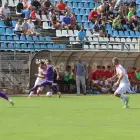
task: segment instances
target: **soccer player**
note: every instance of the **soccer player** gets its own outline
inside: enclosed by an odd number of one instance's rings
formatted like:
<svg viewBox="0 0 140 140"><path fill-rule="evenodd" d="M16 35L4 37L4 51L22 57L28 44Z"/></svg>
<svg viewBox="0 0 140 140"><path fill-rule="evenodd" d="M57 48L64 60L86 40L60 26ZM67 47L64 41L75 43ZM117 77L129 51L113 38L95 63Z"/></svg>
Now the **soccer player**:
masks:
<svg viewBox="0 0 140 140"><path fill-rule="evenodd" d="M38 85L44 82L45 80L45 75L42 73L44 72L46 67L45 66L44 62L40 62L38 69L37 80L36 78L35 85L34 86ZM37 96L40 96L40 93L43 89L43 87L39 87L37 90ZM33 92L31 92L29 96L30 98L32 96Z"/></svg>
<svg viewBox="0 0 140 140"><path fill-rule="evenodd" d="M114 93L115 96L121 98L124 104L124 108L129 108L128 104L129 100L129 97L126 95L123 94L126 93L128 90L129 92L130 87L130 83L128 77L128 76L125 69L124 69L122 65L119 64L119 59L116 57L115 56L112 60L113 65L116 67L116 74L112 77L108 79L107 80L107 81L111 81L116 79L118 76L118 79L116 83L115 83L113 87L118 87Z"/></svg>
<svg viewBox="0 0 140 140"><path fill-rule="evenodd" d="M6 100L13 106L14 106L14 102L5 94L6 93L0 92L0 97Z"/></svg>
<svg viewBox="0 0 140 140"><path fill-rule="evenodd" d="M39 87L43 87L50 86L53 92L57 92L57 90L56 86L53 85L54 77L54 70L52 64L51 66L51 62L49 59L48 62L46 64L47 67L45 72L42 73L47 76L46 77L46 78L44 82L35 86L31 89L30 89L29 93L32 95ZM30 98L30 95L29 96Z"/></svg>

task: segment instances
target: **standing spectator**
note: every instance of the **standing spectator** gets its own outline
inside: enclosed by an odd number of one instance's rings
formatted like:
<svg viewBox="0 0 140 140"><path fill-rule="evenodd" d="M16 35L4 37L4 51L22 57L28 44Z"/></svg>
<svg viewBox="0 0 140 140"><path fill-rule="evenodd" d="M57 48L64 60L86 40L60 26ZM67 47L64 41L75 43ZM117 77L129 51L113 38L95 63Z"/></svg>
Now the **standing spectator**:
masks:
<svg viewBox="0 0 140 140"><path fill-rule="evenodd" d="M71 23L70 25L71 21L71 20L67 11L66 13L62 20L63 28L68 30L69 29L71 28Z"/></svg>
<svg viewBox="0 0 140 140"><path fill-rule="evenodd" d="M61 25L59 19L58 20L55 14L56 13L53 13L51 18L50 19L52 26L56 29L61 29Z"/></svg>
<svg viewBox="0 0 140 140"><path fill-rule="evenodd" d="M30 15L32 11L32 6L30 6L32 5L28 6L28 8L21 11L22 14L24 14L24 17L28 19L30 18Z"/></svg>
<svg viewBox="0 0 140 140"><path fill-rule="evenodd" d="M76 72L76 83L77 91L77 95L80 95L80 85L81 83L83 90L85 96L86 94L86 82L85 84L86 76L86 70L87 72L86 67L86 63L85 62L81 60L81 57L78 57L78 61L75 66Z"/></svg>
<svg viewBox="0 0 140 140"><path fill-rule="evenodd" d="M129 22L130 31L131 30L133 30L138 31L139 29L138 28L139 22L137 21L137 17L135 16L133 16Z"/></svg>
<svg viewBox="0 0 140 140"><path fill-rule="evenodd" d="M70 13L70 7L68 6L64 3L63 4L63 0L60 0L59 3L59 5L58 3L56 7L61 14L62 14L66 11L67 11L69 15Z"/></svg>
<svg viewBox="0 0 140 140"><path fill-rule="evenodd" d="M77 26L75 14L74 12L71 16L70 20L71 19L70 25L71 23L71 28L74 30L76 30L78 25Z"/></svg>
<svg viewBox="0 0 140 140"><path fill-rule="evenodd" d="M81 29L78 33L78 38L80 41L84 41L84 40L86 36L86 31L85 33L84 28L85 27L81 26Z"/></svg>
<svg viewBox="0 0 140 140"><path fill-rule="evenodd" d="M46 0L44 3L44 10L46 11L52 8L53 6L51 2L49 1L51 0Z"/></svg>
<svg viewBox="0 0 140 140"><path fill-rule="evenodd" d="M4 18L8 17L10 13L10 9L8 7L8 3L5 3L3 7L0 8L0 15L3 19Z"/></svg>
<svg viewBox="0 0 140 140"><path fill-rule="evenodd" d="M32 5L33 7L37 7L35 8L39 10L41 7L41 3L37 0L32 0L31 6Z"/></svg>
<svg viewBox="0 0 140 140"><path fill-rule="evenodd" d="M15 33L17 34L21 34L22 32L22 21L23 20L19 19L15 27Z"/></svg>
<svg viewBox="0 0 140 140"><path fill-rule="evenodd" d="M131 8L129 8L128 16L127 17L130 22L132 16L134 16L134 12L135 12L134 8L129 7Z"/></svg>
<svg viewBox="0 0 140 140"><path fill-rule="evenodd" d="M39 27L41 24L41 19L37 17L38 12L37 14L37 8L35 7L33 7L33 10L30 15L30 19L31 17L33 21L37 21Z"/></svg>
<svg viewBox="0 0 140 140"><path fill-rule="evenodd" d="M112 25L115 30L122 30L122 26L120 16L119 15L113 20L113 24Z"/></svg>
<svg viewBox="0 0 140 140"><path fill-rule="evenodd" d="M98 15L97 8L95 8L95 9L91 11L88 18L90 22L91 21L93 24L97 18L98 20Z"/></svg>
<svg viewBox="0 0 140 140"><path fill-rule="evenodd" d="M22 30L23 34L28 35L29 35L29 30L30 28L27 22L27 18L24 18L24 21L22 25Z"/></svg>
<svg viewBox="0 0 140 140"><path fill-rule="evenodd" d="M102 20L102 25L101 23L99 30L101 31L99 33L101 37L106 37L107 35L107 33L105 25L105 21Z"/></svg>
<svg viewBox="0 0 140 140"><path fill-rule="evenodd" d="M22 9L23 11L24 6L23 5L22 0L19 0L19 2L16 7L16 9L17 13L21 13Z"/></svg>

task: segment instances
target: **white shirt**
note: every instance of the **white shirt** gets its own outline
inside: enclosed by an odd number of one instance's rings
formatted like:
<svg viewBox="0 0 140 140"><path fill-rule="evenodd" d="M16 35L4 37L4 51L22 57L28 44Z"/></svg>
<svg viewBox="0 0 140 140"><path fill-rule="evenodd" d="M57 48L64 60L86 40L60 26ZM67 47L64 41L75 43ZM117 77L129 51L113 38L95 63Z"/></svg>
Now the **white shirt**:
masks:
<svg viewBox="0 0 140 140"><path fill-rule="evenodd" d="M29 28L31 29L35 28L35 26L33 22L28 22Z"/></svg>
<svg viewBox="0 0 140 140"><path fill-rule="evenodd" d="M0 10L0 14L1 12L4 16L8 16L9 12L10 14L10 9L9 8L1 7Z"/></svg>
<svg viewBox="0 0 140 140"><path fill-rule="evenodd" d="M39 66L38 69L38 76L41 77L42 77L43 73L44 73L44 69L41 69Z"/></svg>
<svg viewBox="0 0 140 140"><path fill-rule="evenodd" d="M22 31L22 25L20 25L16 24L15 29L17 31Z"/></svg>
<svg viewBox="0 0 140 140"><path fill-rule="evenodd" d="M119 78L120 74L123 74L123 77L121 81L120 80L120 84L130 84L128 77L128 76L125 69L124 69L122 65L117 65L116 68L116 73L118 76Z"/></svg>

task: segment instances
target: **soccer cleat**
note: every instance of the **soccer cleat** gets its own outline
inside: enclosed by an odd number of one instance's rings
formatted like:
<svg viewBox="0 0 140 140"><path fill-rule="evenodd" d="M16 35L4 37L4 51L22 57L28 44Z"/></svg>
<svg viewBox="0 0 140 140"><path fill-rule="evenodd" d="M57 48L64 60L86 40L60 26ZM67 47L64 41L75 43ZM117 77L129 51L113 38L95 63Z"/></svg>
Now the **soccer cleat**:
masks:
<svg viewBox="0 0 140 140"><path fill-rule="evenodd" d="M61 92L59 92L57 93L59 98L61 97Z"/></svg>
<svg viewBox="0 0 140 140"><path fill-rule="evenodd" d="M14 103L11 99L10 103L13 107L14 105Z"/></svg>
<svg viewBox="0 0 140 140"><path fill-rule="evenodd" d="M128 104L123 107L124 108L129 108Z"/></svg>
<svg viewBox="0 0 140 140"><path fill-rule="evenodd" d="M37 93L36 96L40 96L40 93Z"/></svg>

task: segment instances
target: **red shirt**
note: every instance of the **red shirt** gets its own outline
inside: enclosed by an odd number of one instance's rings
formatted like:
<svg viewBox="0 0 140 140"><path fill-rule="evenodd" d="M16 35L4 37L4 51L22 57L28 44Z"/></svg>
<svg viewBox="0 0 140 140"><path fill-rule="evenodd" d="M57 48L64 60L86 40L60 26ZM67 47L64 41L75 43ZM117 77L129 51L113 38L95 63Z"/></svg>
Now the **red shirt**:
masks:
<svg viewBox="0 0 140 140"><path fill-rule="evenodd" d="M96 70L92 72L92 80L98 80L101 76L101 71L100 70Z"/></svg>
<svg viewBox="0 0 140 140"><path fill-rule="evenodd" d="M30 15L30 17L33 19L31 20L36 20L36 11L33 10Z"/></svg>
<svg viewBox="0 0 140 140"><path fill-rule="evenodd" d="M66 4L64 3L60 4L58 4L59 11L60 10L65 10Z"/></svg>
<svg viewBox="0 0 140 140"><path fill-rule="evenodd" d="M92 19L96 19L98 16L98 12L97 12L93 10L92 10L89 15L89 17L88 17L91 22Z"/></svg>
<svg viewBox="0 0 140 140"><path fill-rule="evenodd" d="M105 71L106 75L106 78L111 78L113 76L113 72L108 70Z"/></svg>

